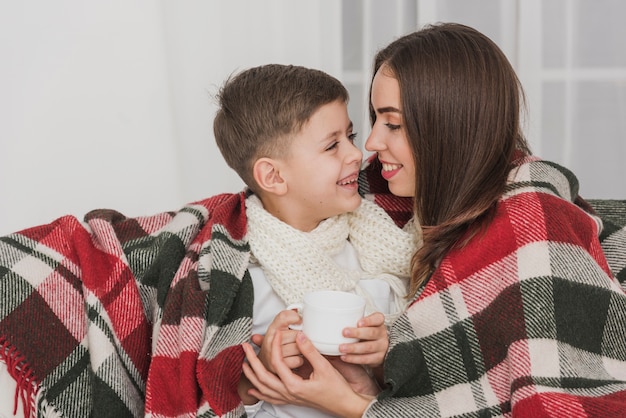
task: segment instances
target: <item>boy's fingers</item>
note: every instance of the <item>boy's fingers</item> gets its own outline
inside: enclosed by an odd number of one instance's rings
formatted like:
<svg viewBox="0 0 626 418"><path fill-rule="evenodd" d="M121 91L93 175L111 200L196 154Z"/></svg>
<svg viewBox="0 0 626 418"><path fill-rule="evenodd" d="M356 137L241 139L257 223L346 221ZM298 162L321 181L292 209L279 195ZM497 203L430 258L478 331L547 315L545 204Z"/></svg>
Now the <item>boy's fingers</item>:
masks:
<svg viewBox="0 0 626 418"><path fill-rule="evenodd" d="M347 363L359 365L363 365L376 366L381 365L384 360L384 356L377 354L365 354L367 355L359 354L344 354L340 356L341 360Z"/></svg>
<svg viewBox="0 0 626 418"><path fill-rule="evenodd" d="M387 336L387 330L384 324L384 315L378 311L359 320L357 327L345 327L342 332L345 337L356 338L363 340L374 340L384 338Z"/></svg>
<svg viewBox="0 0 626 418"><path fill-rule="evenodd" d="M298 331L292 330L283 330L281 333L281 341L283 345L293 344L297 351L297 347L295 347L295 341Z"/></svg>
<svg viewBox="0 0 626 418"><path fill-rule="evenodd" d="M342 333L344 337L352 338L356 338L360 340L376 340L386 338L387 334L386 329L380 326L378 327L361 327L357 328L349 327L343 329Z"/></svg>
<svg viewBox="0 0 626 418"><path fill-rule="evenodd" d="M259 346L261 346L263 342L264 338L264 335L258 334L253 334L251 337L252 342L256 345Z"/></svg>
<svg viewBox="0 0 626 418"><path fill-rule="evenodd" d="M289 325L294 324L301 322L301 319L297 312L290 310L284 310L279 312L269 326L266 332L266 336L271 339L273 335L279 331L289 330ZM258 337L253 336L253 337L258 339Z"/></svg>
<svg viewBox="0 0 626 418"><path fill-rule="evenodd" d="M339 351L343 353L350 354L348 353L357 354L368 354L380 352L386 352L389 346L387 338L380 338L371 340L363 339L359 341L352 343L344 343L339 345Z"/></svg>
<svg viewBox="0 0 626 418"><path fill-rule="evenodd" d="M378 312L374 312L374 313L364 317L359 320L358 325L360 327L376 327L384 324L384 316L382 313Z"/></svg>
<svg viewBox="0 0 626 418"><path fill-rule="evenodd" d="M296 311L290 310L283 310L275 317L274 322L279 328L283 329L288 327L289 325L299 323L301 319L299 315Z"/></svg>
<svg viewBox="0 0 626 418"><path fill-rule="evenodd" d="M296 369L300 367L304 364L304 361L302 357L298 356L294 356L290 357L285 357L285 363L289 369L294 370L292 369Z"/></svg>

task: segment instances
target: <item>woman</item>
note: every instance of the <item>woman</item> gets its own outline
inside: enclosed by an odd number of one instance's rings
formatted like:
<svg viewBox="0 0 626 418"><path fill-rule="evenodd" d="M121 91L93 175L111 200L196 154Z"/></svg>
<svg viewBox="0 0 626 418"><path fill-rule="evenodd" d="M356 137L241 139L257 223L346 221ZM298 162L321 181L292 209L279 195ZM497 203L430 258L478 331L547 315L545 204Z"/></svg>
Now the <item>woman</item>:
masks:
<svg viewBox="0 0 626 418"><path fill-rule="evenodd" d="M612 274L598 239L601 221L575 204L578 183L572 173L557 165L532 158L520 126L520 111L523 93L515 72L500 49L488 38L470 27L441 23L397 39L376 55L370 94L372 130L365 149L376 152L391 193L414 198L413 216L423 225L423 245L412 258L411 304L390 329L390 345L384 366L384 378L379 389L369 376L357 375L347 383L301 334L297 346L315 370L307 381L290 372L280 356L280 338L273 341L272 366L277 374L268 373L248 346L244 346L249 362L243 370L258 389L250 391L257 398L276 403L293 403L316 407L340 416L394 417L485 416L624 416L626 409L626 294Z"/></svg>

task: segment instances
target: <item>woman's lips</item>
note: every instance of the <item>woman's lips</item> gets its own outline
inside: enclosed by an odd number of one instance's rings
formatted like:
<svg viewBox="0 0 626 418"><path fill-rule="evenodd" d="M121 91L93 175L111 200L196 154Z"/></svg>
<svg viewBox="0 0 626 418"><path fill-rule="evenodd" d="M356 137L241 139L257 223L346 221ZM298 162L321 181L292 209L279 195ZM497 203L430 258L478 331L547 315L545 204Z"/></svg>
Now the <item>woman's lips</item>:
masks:
<svg viewBox="0 0 626 418"><path fill-rule="evenodd" d="M402 168L402 164L394 164L383 162L381 160L382 166L381 175L385 180L389 180L391 178Z"/></svg>

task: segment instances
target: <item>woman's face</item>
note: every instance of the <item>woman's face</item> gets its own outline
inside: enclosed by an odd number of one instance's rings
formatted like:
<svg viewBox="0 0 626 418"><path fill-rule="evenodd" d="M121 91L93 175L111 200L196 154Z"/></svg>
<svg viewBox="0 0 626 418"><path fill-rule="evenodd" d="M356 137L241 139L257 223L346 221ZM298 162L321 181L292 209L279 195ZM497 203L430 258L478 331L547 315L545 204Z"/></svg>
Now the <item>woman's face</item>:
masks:
<svg viewBox="0 0 626 418"><path fill-rule="evenodd" d="M389 68L384 65L379 68L373 79L370 101L376 114L376 120L364 147L369 151L374 151L378 154L378 158L382 164L382 175L388 182L390 191L397 196L413 197L415 192L415 168L413 156L408 140L403 122L399 83L391 74Z"/></svg>

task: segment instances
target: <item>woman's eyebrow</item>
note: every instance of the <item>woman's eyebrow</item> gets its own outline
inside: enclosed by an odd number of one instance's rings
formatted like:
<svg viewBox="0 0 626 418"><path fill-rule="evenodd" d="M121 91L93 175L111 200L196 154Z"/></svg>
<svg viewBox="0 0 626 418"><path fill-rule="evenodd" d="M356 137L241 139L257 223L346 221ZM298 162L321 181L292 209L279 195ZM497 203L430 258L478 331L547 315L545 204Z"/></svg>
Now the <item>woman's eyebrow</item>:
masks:
<svg viewBox="0 0 626 418"><path fill-rule="evenodd" d="M397 108L389 106L390 107L386 107L378 108L377 111L379 113L387 113L391 112L396 113L401 113L401 111Z"/></svg>

